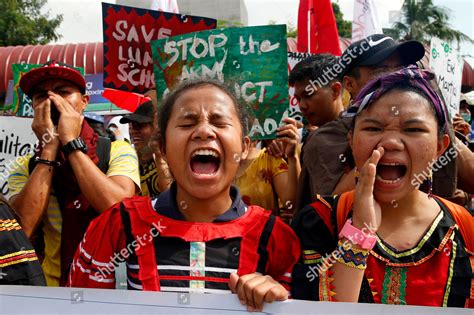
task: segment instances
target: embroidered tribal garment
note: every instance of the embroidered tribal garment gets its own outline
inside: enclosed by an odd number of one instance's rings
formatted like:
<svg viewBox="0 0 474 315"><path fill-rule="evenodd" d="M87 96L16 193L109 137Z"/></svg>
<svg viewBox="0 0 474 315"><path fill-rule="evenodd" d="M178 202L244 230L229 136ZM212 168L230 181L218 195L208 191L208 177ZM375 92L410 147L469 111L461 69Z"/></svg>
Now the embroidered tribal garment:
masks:
<svg viewBox="0 0 474 315"><path fill-rule="evenodd" d="M257 272L269 275L289 289L292 268L298 259L299 245L296 237L289 227L278 218L271 216L270 212L253 205L240 212L241 205L245 206L237 195L231 208L212 223L195 223L172 218L179 215L174 201L174 210L166 209L166 197L169 191L160 195L154 209L148 197L136 197L124 200L122 208L118 206L108 210L92 222L76 254L70 274L70 285L78 287L115 288L114 263L127 262L128 289L163 291L212 293L230 293L228 286L230 272L242 275Z"/></svg>
<svg viewBox="0 0 474 315"><path fill-rule="evenodd" d="M474 307L474 253L470 253L456 222L447 206L449 202L436 198L442 210L417 245L412 249L399 252L383 241L379 239L375 247L370 252L360 294L359 301L376 303L439 306ZM347 196L322 198L301 210L294 219L292 225L302 244L302 259L295 267L293 274L293 297L316 300L337 300L337 294L334 294L330 269L330 265L336 261L331 258L337 244L337 227L341 225L345 218L341 213L350 214L352 203L350 192ZM463 222L464 226L473 229L473 221Z"/></svg>
<svg viewBox="0 0 474 315"><path fill-rule="evenodd" d="M45 285L45 279L40 264L33 248L23 230L10 211L8 206L0 200L0 285L4 284L25 285Z"/></svg>
<svg viewBox="0 0 474 315"><path fill-rule="evenodd" d="M383 288L381 302L384 304L407 304L405 299L406 291L406 277L407 267L387 267L385 271L385 275L383 284Z"/></svg>
<svg viewBox="0 0 474 315"><path fill-rule="evenodd" d="M159 280L160 282L160 291L215 293L230 293L227 283L231 273L236 273L238 269L240 255L238 239L222 240L222 239L205 242L187 242L178 238L169 238L157 236L154 245ZM139 273L140 267L135 255L129 259L127 266L128 270L128 289L143 290L143 286L139 278Z"/></svg>

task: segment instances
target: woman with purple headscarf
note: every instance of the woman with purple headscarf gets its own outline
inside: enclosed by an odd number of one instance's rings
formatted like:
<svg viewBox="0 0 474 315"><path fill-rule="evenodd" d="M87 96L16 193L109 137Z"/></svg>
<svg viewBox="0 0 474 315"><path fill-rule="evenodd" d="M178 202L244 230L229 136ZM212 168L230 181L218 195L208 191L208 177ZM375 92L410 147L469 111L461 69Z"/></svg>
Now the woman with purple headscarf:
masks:
<svg viewBox="0 0 474 315"><path fill-rule="evenodd" d="M354 116L353 128L348 136L357 170L357 182L355 190L338 196L318 197L318 201L304 208L296 214L292 225L302 244L302 256L293 273L294 284L293 297L302 299L435 306L474 307L474 218L462 207L431 194L431 174L450 159L454 159L457 153L455 149L447 150L450 140L447 131L448 118L445 106L429 83L434 74L414 67L408 67L374 80L365 87L346 114Z"/></svg>

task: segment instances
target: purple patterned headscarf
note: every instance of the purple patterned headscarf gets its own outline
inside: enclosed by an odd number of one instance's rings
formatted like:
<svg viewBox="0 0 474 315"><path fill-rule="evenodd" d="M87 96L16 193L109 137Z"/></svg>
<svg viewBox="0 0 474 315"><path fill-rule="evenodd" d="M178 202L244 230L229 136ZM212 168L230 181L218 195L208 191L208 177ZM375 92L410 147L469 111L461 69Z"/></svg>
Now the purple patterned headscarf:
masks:
<svg viewBox="0 0 474 315"><path fill-rule="evenodd" d="M429 82L434 78L434 73L428 70L423 70L415 66L409 66L395 72L384 75L369 82L360 92L353 103L343 115L346 117L351 117L355 116L363 110L369 105L378 99L388 91L401 84L412 87L424 94L435 111L438 123L445 128L448 121L448 116L446 108L443 102L436 91L431 86Z"/></svg>

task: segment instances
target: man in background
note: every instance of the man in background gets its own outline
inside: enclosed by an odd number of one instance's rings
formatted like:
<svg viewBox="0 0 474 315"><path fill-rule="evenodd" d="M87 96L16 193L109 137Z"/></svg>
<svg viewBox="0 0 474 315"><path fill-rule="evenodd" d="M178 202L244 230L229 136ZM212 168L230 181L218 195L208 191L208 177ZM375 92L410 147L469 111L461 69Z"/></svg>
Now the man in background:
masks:
<svg viewBox="0 0 474 315"><path fill-rule="evenodd" d="M31 98L34 111L32 127L40 145L35 153L18 159L9 176L10 200L12 207L18 214L23 228L28 237L38 234L38 242L44 244L43 252L44 258L42 265L48 286L65 286L75 252L90 222L102 212L123 199L134 195L139 189L138 159L132 147L124 141L117 141L110 143L109 139L100 138L84 119L83 113L90 99L85 93L85 81L80 72L68 65L53 61L49 61L41 67L30 71L22 77L19 84L23 92Z"/></svg>
<svg viewBox="0 0 474 315"><path fill-rule="evenodd" d="M340 160L332 161L333 156L317 153L321 151L326 151L329 147L337 152L345 152L346 148L345 144L338 140L346 138L347 122L338 122L341 113L344 109L342 99L342 85L338 78L328 74L328 70L335 66L340 61L337 57L327 54L322 54L309 57L296 64L289 77L289 84L295 87L294 95L298 102L302 113L310 125L317 128L310 132L303 145L300 159L302 164L298 187L297 202L297 209L312 202L310 197L316 192L331 194L332 188L339 179L339 174L342 170Z"/></svg>
<svg viewBox="0 0 474 315"><path fill-rule="evenodd" d="M154 123L154 118L156 114L155 106L152 101L147 101L138 107L138 109L132 114L124 116L120 120L121 124L129 124L130 135L132 143L137 153L139 159L139 163L141 187L141 195L155 197L160 193L168 189L171 183L171 178L166 161L162 159L158 146L154 146L152 142L157 129Z"/></svg>

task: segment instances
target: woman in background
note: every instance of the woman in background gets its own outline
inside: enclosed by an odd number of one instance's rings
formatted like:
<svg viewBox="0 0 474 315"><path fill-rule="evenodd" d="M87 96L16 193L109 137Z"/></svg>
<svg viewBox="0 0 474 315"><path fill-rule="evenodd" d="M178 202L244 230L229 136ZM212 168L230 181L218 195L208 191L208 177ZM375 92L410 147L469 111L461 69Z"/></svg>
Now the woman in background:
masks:
<svg viewBox="0 0 474 315"><path fill-rule="evenodd" d="M294 209L299 174L301 170L299 155L296 149L299 142L299 136L296 121L287 117L284 121L286 124L279 128L277 134L279 140L283 142L284 148L284 155L288 161L281 157L276 157L270 154L266 148L260 150L256 147L257 141L251 142L249 153L246 158L240 161L240 166L235 181L236 186L240 189L244 202L249 205L257 205L269 210L286 221L290 220Z"/></svg>

